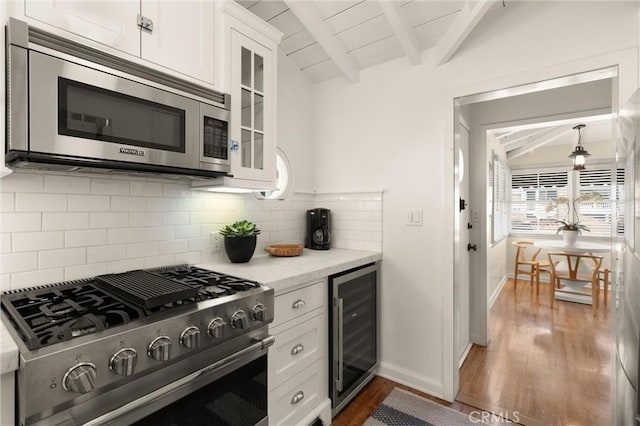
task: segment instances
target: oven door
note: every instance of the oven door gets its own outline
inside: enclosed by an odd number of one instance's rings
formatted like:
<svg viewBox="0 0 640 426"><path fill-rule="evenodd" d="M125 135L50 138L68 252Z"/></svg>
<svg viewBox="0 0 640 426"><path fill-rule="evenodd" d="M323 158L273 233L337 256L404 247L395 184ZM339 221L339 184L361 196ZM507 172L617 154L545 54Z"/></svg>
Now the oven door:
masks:
<svg viewBox="0 0 640 426"><path fill-rule="evenodd" d="M61 155L102 160L109 160L197 169L199 164L198 142L200 134L199 130L200 102L105 72L30 50L29 55L29 152Z"/></svg>
<svg viewBox="0 0 640 426"><path fill-rule="evenodd" d="M170 425L181 426L205 424L226 425L267 425L267 348L273 344L275 339L269 336L223 359L194 372L92 420L82 423L86 426L97 425L119 425L128 424L156 426ZM119 392L126 393L126 389L122 388Z"/></svg>

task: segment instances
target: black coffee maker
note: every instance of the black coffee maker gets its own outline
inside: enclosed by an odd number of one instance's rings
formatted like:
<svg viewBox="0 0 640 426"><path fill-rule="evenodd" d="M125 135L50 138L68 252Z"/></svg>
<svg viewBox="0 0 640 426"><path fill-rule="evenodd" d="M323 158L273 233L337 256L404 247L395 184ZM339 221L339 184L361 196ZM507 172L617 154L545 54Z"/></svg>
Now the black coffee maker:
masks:
<svg viewBox="0 0 640 426"><path fill-rule="evenodd" d="M330 210L322 208L315 208L317 209L307 210L306 214L307 218L307 228L305 240L305 247L316 250L328 250L330 247Z"/></svg>

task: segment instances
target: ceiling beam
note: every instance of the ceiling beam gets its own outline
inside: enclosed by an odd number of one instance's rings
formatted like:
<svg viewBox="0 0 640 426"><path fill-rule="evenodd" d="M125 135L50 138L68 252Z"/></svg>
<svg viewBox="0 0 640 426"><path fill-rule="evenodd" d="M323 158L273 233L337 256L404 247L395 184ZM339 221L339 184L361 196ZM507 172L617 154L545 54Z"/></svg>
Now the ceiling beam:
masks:
<svg viewBox="0 0 640 426"><path fill-rule="evenodd" d="M511 133L501 136L497 138L502 146L507 150L512 149L517 143L534 136L546 132L550 128L546 127L544 128L540 128L523 130Z"/></svg>
<svg viewBox="0 0 640 426"><path fill-rule="evenodd" d="M409 60L411 65L419 65L421 62L421 51L419 42L407 17L399 2L391 0L380 0L379 3L400 44Z"/></svg>
<svg viewBox="0 0 640 426"><path fill-rule="evenodd" d="M356 83L359 81L359 68L353 59L347 53L342 45L336 39L328 27L323 21L318 11L312 2L304 2L293 0L284 0L285 3L311 34L334 62L349 82Z"/></svg>
<svg viewBox="0 0 640 426"><path fill-rule="evenodd" d="M556 126L552 128L542 136L535 138L527 143L526 145L507 152L507 160L510 161L528 153L559 138L568 133L573 131L571 126L562 125L560 126Z"/></svg>
<svg viewBox="0 0 640 426"><path fill-rule="evenodd" d="M496 2L492 0L482 0L478 1L468 1L459 13L452 24L442 37L437 46L436 59L437 65L442 65L449 61L472 31L490 9Z"/></svg>

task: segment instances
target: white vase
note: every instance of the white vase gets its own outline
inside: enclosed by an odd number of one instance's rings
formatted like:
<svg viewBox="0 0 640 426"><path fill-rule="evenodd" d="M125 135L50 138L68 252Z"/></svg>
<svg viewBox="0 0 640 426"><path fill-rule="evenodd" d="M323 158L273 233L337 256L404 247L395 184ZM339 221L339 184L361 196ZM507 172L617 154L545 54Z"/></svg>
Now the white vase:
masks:
<svg viewBox="0 0 640 426"><path fill-rule="evenodd" d="M572 230L563 230L563 239L566 245L572 246L575 245L578 237L578 231Z"/></svg>

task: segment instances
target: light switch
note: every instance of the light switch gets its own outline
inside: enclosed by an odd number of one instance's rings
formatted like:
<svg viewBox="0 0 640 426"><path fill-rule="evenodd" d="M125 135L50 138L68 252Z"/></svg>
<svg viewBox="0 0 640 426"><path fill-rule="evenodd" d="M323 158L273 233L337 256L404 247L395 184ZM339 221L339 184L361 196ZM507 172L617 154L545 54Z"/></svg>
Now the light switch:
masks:
<svg viewBox="0 0 640 426"><path fill-rule="evenodd" d="M471 218L472 222L478 222L480 221L479 212L478 210L472 210L471 214Z"/></svg>
<svg viewBox="0 0 640 426"><path fill-rule="evenodd" d="M410 209L409 211L408 209L407 221L407 225L412 226L422 226L423 220L423 210L419 209Z"/></svg>

